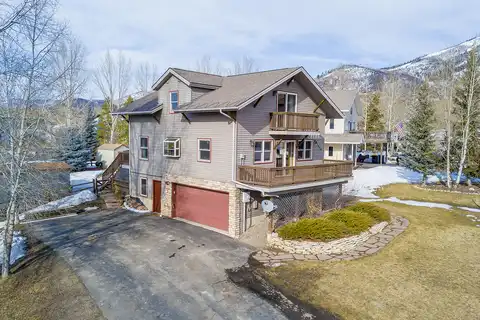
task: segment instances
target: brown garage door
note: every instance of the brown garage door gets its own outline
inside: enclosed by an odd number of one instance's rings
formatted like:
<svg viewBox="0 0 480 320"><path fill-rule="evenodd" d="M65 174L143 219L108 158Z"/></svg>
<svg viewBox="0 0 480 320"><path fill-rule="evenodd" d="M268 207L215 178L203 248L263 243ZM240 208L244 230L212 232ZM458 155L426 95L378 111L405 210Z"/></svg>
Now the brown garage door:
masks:
<svg viewBox="0 0 480 320"><path fill-rule="evenodd" d="M174 203L173 216L176 217L181 218L212 227L223 230L228 231L228 217L229 197L228 193L226 193L177 184L173 184L173 205Z"/></svg>

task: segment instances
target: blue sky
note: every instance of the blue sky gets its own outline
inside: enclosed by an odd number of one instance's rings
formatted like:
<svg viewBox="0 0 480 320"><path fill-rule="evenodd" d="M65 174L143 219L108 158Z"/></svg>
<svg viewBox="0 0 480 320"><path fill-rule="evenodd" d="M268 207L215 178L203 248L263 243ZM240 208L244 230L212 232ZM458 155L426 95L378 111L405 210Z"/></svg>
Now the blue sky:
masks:
<svg viewBox="0 0 480 320"><path fill-rule="evenodd" d="M356 0L318 1L302 0L293 1L279 0L272 1L250 0L235 1L221 0L179 0L175 1L153 0L66 0L60 2L59 17L69 22L73 32L86 46L88 53L87 63L89 68L94 68L107 50L121 51L132 60L133 67L143 62L156 63L160 73L170 66L194 69L198 60L207 55L227 68L244 56L252 57L260 69L268 69L303 65L311 75L315 75L344 63L360 64L375 67L383 67L406 61L421 55L439 50L477 35L480 24L480 2L472 0L394 0ZM92 95L97 95L96 90L92 88Z"/></svg>

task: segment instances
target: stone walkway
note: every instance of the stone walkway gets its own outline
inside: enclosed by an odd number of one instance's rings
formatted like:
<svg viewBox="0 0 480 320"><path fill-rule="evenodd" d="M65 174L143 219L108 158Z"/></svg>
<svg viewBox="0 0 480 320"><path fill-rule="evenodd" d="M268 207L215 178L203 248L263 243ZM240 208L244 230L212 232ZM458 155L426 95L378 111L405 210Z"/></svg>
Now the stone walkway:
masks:
<svg viewBox="0 0 480 320"><path fill-rule="evenodd" d="M365 242L356 247L353 250L340 254L304 255L300 254L292 254L279 251L269 250L260 250L251 257L268 267L275 267L280 265L284 262L293 260L314 261L331 261L352 260L374 254L384 247L407 228L409 224L408 220L402 217L397 216L392 218L392 222L388 225L379 233L371 237Z"/></svg>

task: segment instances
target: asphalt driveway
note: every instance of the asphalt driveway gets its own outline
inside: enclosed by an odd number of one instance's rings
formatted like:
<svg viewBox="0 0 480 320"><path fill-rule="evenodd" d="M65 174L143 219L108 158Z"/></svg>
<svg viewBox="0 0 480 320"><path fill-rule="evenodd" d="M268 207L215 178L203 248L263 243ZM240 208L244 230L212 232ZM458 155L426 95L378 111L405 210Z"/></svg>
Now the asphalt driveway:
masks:
<svg viewBox="0 0 480 320"><path fill-rule="evenodd" d="M225 236L181 222L155 216L140 216L125 210L116 210L39 222L29 225L40 239L58 251L76 271L105 315L109 319L285 319L283 315L266 301L245 289L236 286L227 280L224 269L241 265L246 261L252 249L247 246Z"/></svg>

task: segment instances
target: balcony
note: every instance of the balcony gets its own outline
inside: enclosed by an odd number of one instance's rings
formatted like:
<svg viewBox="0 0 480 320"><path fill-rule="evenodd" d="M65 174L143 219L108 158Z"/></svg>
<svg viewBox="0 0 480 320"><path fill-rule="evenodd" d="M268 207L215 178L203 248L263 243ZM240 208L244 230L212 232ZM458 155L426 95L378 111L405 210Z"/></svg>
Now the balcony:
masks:
<svg viewBox="0 0 480 320"><path fill-rule="evenodd" d="M318 114L308 113L284 112L271 112L270 127L270 134L289 134L297 132L303 133L306 132L315 132L319 130L319 125Z"/></svg>
<svg viewBox="0 0 480 320"><path fill-rule="evenodd" d="M305 183L325 181L340 178L347 178L352 176L353 167L353 163L349 161L333 161L324 160L325 163L316 165L270 168L255 166L238 166L237 180L242 183L267 187L275 187L301 184Z"/></svg>

